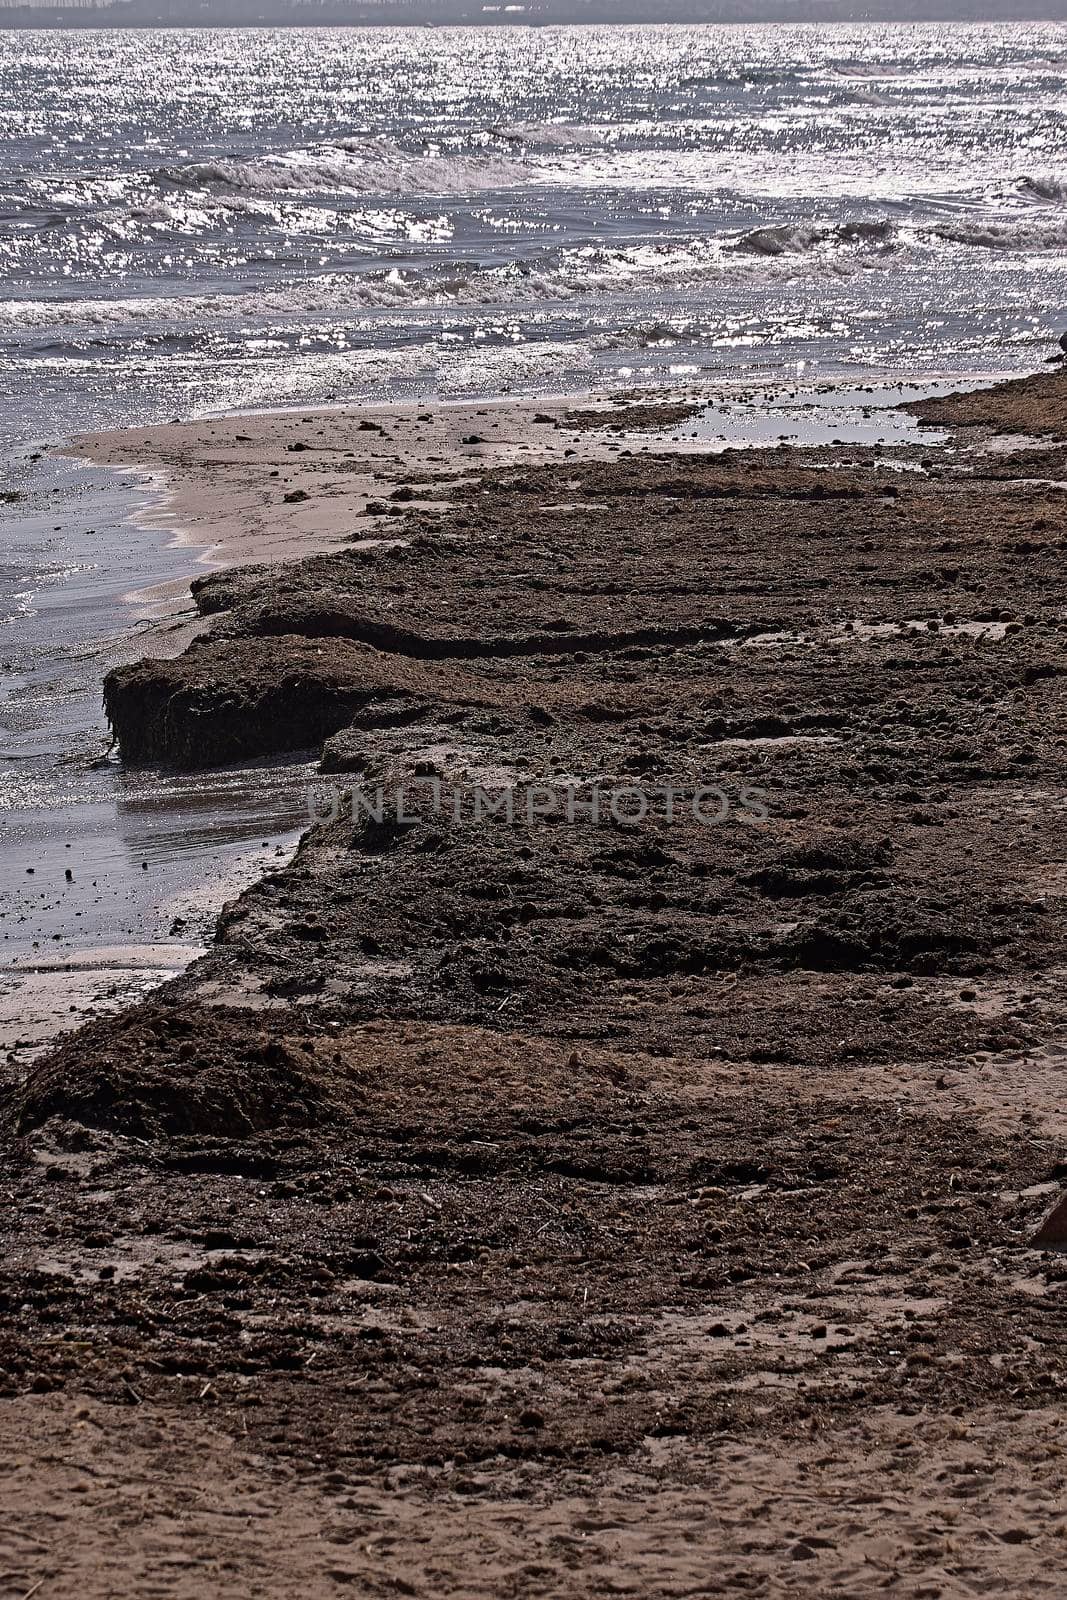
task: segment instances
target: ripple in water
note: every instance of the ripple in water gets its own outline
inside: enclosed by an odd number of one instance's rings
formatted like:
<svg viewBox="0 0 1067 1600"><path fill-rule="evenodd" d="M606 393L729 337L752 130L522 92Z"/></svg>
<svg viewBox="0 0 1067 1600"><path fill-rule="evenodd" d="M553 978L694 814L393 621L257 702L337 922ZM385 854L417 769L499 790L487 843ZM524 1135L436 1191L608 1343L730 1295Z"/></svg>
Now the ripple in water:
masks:
<svg viewBox="0 0 1067 1600"><path fill-rule="evenodd" d="M1032 362L1064 299L1067 187L1061 126L1067 67L1056 24L986 26L489 30L255 30L183 33L0 35L0 107L6 138L0 181L0 409L14 438L60 427L329 398L569 388L749 365L772 371L802 360L828 371L987 371ZM671 327L670 359L644 333L657 325Z"/></svg>

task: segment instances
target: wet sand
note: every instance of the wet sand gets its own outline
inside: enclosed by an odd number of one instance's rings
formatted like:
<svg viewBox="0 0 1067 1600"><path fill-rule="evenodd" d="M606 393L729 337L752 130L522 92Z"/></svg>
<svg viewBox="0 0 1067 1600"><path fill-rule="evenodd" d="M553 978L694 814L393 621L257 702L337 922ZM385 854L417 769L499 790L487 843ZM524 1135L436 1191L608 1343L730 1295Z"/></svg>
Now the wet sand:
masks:
<svg viewBox="0 0 1067 1600"><path fill-rule="evenodd" d="M97 465L137 469L164 497L142 519L198 551L197 563L207 568L295 560L367 539L389 538L412 502L391 498L414 479L426 490L413 501L434 504L452 482L485 469L582 459L611 460L626 452L705 451L782 441L826 444L839 435L867 444L920 442L920 435L908 417L892 410L895 403L950 387L931 381L918 388L797 389L792 401L742 387L705 393L695 389L682 403L640 393L593 400L574 396L267 413L90 434L71 441L80 456ZM160 597L183 597L170 585Z"/></svg>
<svg viewBox="0 0 1067 1600"><path fill-rule="evenodd" d="M165 502L148 516L151 524L171 530L180 542L202 548L197 562L205 567L291 560L343 547L359 539L388 537L399 508L395 501L380 511L367 509L385 501L412 476L428 482L431 500L440 493L440 485L482 467L559 458L583 441L580 430L556 428L574 404L573 400L499 402L271 413L90 435L73 441L73 449L95 464L138 467L151 474L163 474ZM602 440L584 449L608 455L624 446Z"/></svg>
<svg viewBox="0 0 1067 1600"><path fill-rule="evenodd" d="M922 410L937 427L886 444L710 454L647 436L509 420L507 443L465 466L403 454L404 480L374 479L389 516L338 475L337 458L371 471L356 435L398 454L352 416L265 419L207 465L226 531L257 480L299 458L280 505L323 543L306 561L206 573L196 600L212 631L183 656L116 669L107 700L127 756L197 763L276 753L314 732L325 786L406 787L404 812L342 811L224 911L209 953L137 1007L84 1028L9 1088L2 1106L7 1227L0 1414L18 1506L6 1562L22 1587L55 1581L92 1595L257 1589L266 1594L698 1594L1054 1596L1063 1537L1064 1256L1032 1239L1063 1190L1067 898L1063 374ZM177 497L204 443L168 434ZM259 483L264 520L281 492Z"/></svg>

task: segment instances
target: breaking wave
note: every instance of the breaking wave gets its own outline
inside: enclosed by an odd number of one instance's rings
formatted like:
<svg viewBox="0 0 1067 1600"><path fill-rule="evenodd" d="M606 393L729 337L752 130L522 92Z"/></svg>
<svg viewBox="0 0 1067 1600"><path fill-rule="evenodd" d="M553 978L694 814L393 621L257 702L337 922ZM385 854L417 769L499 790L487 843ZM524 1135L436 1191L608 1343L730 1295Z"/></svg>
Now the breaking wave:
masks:
<svg viewBox="0 0 1067 1600"><path fill-rule="evenodd" d="M124 325L189 326L226 318L274 320L304 316L348 319L370 309L414 309L447 306L487 307L571 300L582 296L693 288L741 271L761 279L836 278L887 266L895 259L919 260L947 247L990 250L1053 249L1067 245L1067 220L988 219L976 217L917 228L877 219L822 226L814 221L767 226L732 238L716 236L614 248L585 246L483 268L472 262L439 263L429 267L326 274L264 289L182 296L133 296L121 299L15 300L0 302L0 328L31 329L40 326L98 329Z"/></svg>
<svg viewBox="0 0 1067 1600"><path fill-rule="evenodd" d="M907 251L920 252L944 244L991 250L1055 250L1067 244L1067 219L1025 218L1000 215L961 215L958 219L900 224L888 219L822 224L812 221L768 225L749 231L725 247L728 252L767 259L836 251L878 254Z"/></svg>
<svg viewBox="0 0 1067 1600"><path fill-rule="evenodd" d="M1044 203L1062 204L1067 203L1067 182L1051 176L1026 174L1019 178L1017 185L1018 192L1025 198Z"/></svg>
<svg viewBox="0 0 1067 1600"><path fill-rule="evenodd" d="M186 189L221 189L255 195L291 191L306 193L339 193L409 195L461 195L513 187L529 178L529 165L514 156L487 152L409 152L385 139L355 140L284 152L249 160L234 158L202 161L162 168L152 176L160 183Z"/></svg>
<svg viewBox="0 0 1067 1600"><path fill-rule="evenodd" d="M683 245L644 245L619 249L581 248L540 260L522 260L481 270L473 263L453 263L434 268L326 274L259 290L179 296L133 296L121 299L80 298L57 302L25 299L0 302L0 329L68 328L92 332L99 329L148 326L155 333L172 325L186 331L200 324L226 320L276 322L300 317L347 320L371 310L414 310L441 307L505 307L528 303L564 302L586 296L694 287L742 267L715 239L689 240ZM759 275L793 276L797 268L791 263L752 263ZM816 270L848 272L851 265L826 263Z"/></svg>
<svg viewBox="0 0 1067 1600"><path fill-rule="evenodd" d="M1028 250L1055 250L1067 245L1067 216L1058 219L1018 221L1014 219L977 217L952 223L941 223L933 230L938 238L948 243L991 250L1023 251Z"/></svg>
<svg viewBox="0 0 1067 1600"><path fill-rule="evenodd" d="M825 225L812 221L771 225L731 237L720 235L616 247L580 246L483 268L471 261L436 262L429 266L329 273L261 289L182 296L133 296L121 299L11 300L0 302L0 328L31 329L41 326L89 329L176 325L184 329L225 319L276 321L304 317L350 320L364 311L445 307L505 307L528 303L566 302L583 296L691 289L741 273L757 279L839 278L905 261L928 259L944 249L1023 250L1067 246L1067 218L961 218L920 227L879 219Z"/></svg>
<svg viewBox="0 0 1067 1600"><path fill-rule="evenodd" d="M898 243L898 228L888 220L848 222L832 225L820 225L814 221L768 225L749 231L726 247L732 252L756 256L771 257L805 253L830 244L844 246L861 245L890 248Z"/></svg>

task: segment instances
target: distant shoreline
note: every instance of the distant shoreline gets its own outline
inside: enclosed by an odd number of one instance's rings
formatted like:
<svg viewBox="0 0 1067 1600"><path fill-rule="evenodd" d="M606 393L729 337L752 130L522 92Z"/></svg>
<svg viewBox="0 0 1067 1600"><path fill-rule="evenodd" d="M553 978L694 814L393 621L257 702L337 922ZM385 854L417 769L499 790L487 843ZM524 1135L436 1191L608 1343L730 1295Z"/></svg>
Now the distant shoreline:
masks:
<svg viewBox="0 0 1067 1600"><path fill-rule="evenodd" d="M677 4L660 6L652 16L638 5L621 15L610 0L587 0L581 15L545 0L532 4L448 5L447 1L419 5L418 0L393 0L395 9L383 16L379 8L317 6L311 15L313 0L252 15L239 2L221 5L214 17L206 18L200 9L185 16L164 16L133 0L119 0L110 4L24 6L0 4L0 31L68 29L72 31L142 29L160 31L301 28L545 28L603 26L727 26L731 27L908 25L913 26L953 23L963 26L1067 22L1067 1L1040 11L1004 4L993 15L978 5L960 15L961 7L902 4L863 15L833 1L802 7L783 4L773 7L736 5L709 16L709 6Z"/></svg>

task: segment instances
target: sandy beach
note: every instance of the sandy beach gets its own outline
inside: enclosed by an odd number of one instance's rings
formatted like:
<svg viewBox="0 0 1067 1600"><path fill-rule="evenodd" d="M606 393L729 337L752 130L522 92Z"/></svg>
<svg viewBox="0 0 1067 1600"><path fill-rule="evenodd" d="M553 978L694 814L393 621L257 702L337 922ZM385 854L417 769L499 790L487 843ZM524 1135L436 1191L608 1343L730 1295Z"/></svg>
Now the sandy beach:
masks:
<svg viewBox="0 0 1067 1600"><path fill-rule="evenodd" d="M91 1022L3 1086L5 1262L0 1364L8 1518L1 1563L16 1593L156 1594L684 1595L1055 1596L1067 1521L1061 1422L1066 1223L1040 1231L1065 1189L1067 801L1064 738L1067 377L1059 370L976 394L915 402L891 443L708 451L699 416L629 395L605 411L580 401L274 413L98 435L74 443L85 459L165 474L168 499L154 517L201 551L186 650L115 666L104 695L124 759L199 768L317 748L324 822L224 910L206 955L121 1014Z"/></svg>
<svg viewBox="0 0 1067 1600"><path fill-rule="evenodd" d="M145 515L147 525L172 530L180 543L200 548L199 562L207 566L287 561L396 533L397 521L421 499L389 500L412 477L426 484L424 503L436 503L447 484L485 468L559 461L582 445L582 454L606 459L628 447L619 437L589 437L589 403L571 398L393 406L269 413L92 434L72 440L71 450L97 465L136 467L164 481L164 502ZM686 419L662 400L645 413L656 434L678 430ZM626 404L600 401L606 419ZM577 411L578 427L566 422Z"/></svg>

